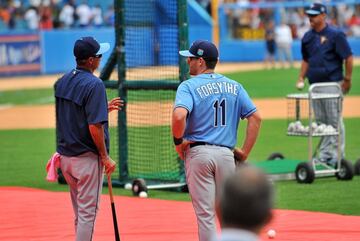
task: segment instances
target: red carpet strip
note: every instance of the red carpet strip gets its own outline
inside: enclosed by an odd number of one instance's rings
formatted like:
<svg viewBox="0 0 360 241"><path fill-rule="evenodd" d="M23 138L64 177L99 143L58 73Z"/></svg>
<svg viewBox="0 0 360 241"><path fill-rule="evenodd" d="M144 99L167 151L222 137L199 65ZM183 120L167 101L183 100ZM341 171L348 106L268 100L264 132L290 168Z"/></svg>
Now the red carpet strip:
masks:
<svg viewBox="0 0 360 241"><path fill-rule="evenodd" d="M0 187L0 241L74 241L73 216L69 193L53 192L29 188L13 187ZM197 241L197 227L194 213L190 202L170 201L154 199L143 199L135 197L129 197L115 196L116 210L119 226L121 241ZM263 241L269 240L266 235L267 228L275 229L277 233L274 241L351 241L360 240L360 217L324 213L286 210L274 210L274 220L260 233ZM103 194L102 198L93 241L114 241L114 235L109 197Z"/></svg>

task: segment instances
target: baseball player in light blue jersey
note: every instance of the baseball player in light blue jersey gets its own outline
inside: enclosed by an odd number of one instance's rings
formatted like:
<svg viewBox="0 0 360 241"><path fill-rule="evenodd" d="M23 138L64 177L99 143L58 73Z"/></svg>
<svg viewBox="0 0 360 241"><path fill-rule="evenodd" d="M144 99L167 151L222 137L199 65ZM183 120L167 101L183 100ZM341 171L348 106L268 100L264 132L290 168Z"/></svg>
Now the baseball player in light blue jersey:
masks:
<svg viewBox="0 0 360 241"><path fill-rule="evenodd" d="M216 195L224 178L235 171L235 158L241 161L245 161L255 143L261 123L261 119L255 106L242 85L220 74L213 72L218 61L218 50L213 43L203 40L196 40L188 50L179 51L180 55L187 57L190 73L193 77L181 83L177 91L172 120L172 131L177 152L181 159L185 161L185 165L187 182L194 209L197 217L200 241L208 241L216 233L215 210L214 210ZM248 119L246 134L242 147L235 147L237 142L237 131L240 119Z"/></svg>

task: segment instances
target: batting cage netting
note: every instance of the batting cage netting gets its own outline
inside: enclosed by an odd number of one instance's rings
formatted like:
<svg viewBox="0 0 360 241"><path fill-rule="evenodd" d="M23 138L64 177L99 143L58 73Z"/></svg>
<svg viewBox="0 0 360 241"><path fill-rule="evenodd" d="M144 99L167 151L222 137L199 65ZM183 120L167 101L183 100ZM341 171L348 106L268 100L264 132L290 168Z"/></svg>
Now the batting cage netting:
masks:
<svg viewBox="0 0 360 241"><path fill-rule="evenodd" d="M186 1L180 0L125 0L123 1L115 1L116 23L116 39L117 45L112 54L102 73L102 79L106 79L106 72L112 71L117 64L117 76L111 76L118 81L105 81L108 93L108 99L118 96L125 100L126 106L122 111L110 114L110 124L111 146L110 156L118 162L119 171L117 177L115 173L112 180L117 179L123 184L137 178L141 178L158 183L184 183L183 165L175 151L172 141L171 126L171 115L177 87L181 78L185 79L187 70L178 66L185 66L179 57L178 51L182 46L187 48L186 9Z"/></svg>

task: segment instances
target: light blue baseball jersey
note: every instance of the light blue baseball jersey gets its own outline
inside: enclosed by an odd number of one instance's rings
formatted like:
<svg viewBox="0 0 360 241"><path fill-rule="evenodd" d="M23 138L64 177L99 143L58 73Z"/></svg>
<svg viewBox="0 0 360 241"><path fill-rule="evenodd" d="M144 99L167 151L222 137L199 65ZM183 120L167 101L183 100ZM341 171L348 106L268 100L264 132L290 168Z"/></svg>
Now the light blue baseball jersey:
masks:
<svg viewBox="0 0 360 241"><path fill-rule="evenodd" d="M246 91L239 83L220 74L202 74L182 82L177 89L175 104L174 108L178 107L182 107L188 110L189 114L187 120L184 138L188 140L205 142L216 145L226 146L232 148L236 145L237 139L237 129L239 124L240 118L243 119L249 116L256 111L256 108Z"/></svg>

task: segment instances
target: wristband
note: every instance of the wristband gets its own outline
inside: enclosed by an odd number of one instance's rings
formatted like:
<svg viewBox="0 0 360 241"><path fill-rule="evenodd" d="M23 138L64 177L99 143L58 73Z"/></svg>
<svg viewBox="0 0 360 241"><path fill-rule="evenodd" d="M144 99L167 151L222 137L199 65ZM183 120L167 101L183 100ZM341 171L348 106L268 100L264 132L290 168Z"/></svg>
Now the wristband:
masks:
<svg viewBox="0 0 360 241"><path fill-rule="evenodd" d="M181 138L179 138L173 137L173 141L176 146L182 144L183 140L182 136Z"/></svg>

